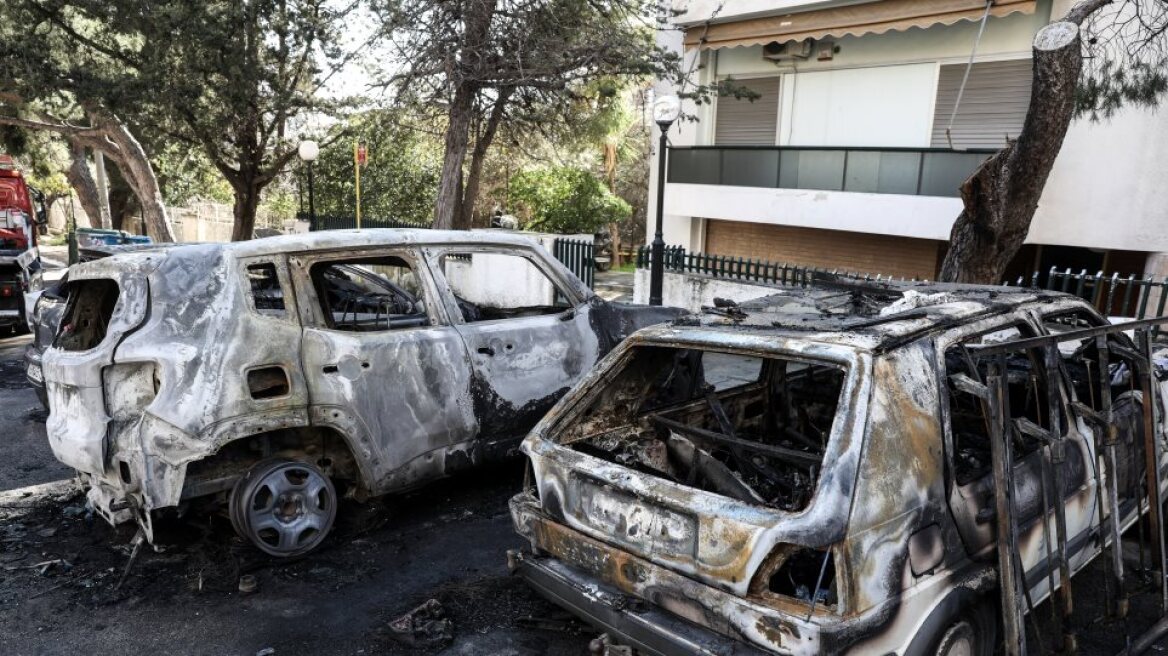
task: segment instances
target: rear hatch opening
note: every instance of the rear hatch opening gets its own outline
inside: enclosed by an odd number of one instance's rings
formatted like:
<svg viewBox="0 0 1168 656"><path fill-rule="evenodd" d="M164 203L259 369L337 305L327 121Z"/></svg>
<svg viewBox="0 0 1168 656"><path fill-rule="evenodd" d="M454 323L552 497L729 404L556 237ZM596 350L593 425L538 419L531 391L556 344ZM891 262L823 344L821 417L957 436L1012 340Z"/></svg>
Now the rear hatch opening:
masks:
<svg viewBox="0 0 1168 656"><path fill-rule="evenodd" d="M843 365L785 356L759 356L709 350L655 346L637 346L622 367L557 436L558 441L580 452L628 467L641 473L753 504L795 513L807 507L815 493L847 374Z"/></svg>
<svg viewBox="0 0 1168 656"><path fill-rule="evenodd" d="M87 279L69 283L69 302L61 322L54 346L67 351L86 351L96 347L104 340L119 297L119 285L112 279Z"/></svg>

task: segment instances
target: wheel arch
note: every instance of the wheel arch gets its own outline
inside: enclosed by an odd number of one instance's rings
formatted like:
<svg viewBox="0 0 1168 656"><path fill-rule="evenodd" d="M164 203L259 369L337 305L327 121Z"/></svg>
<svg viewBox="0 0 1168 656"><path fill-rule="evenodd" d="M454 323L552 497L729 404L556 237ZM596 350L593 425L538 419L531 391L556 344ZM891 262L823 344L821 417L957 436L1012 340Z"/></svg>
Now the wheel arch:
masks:
<svg viewBox="0 0 1168 656"><path fill-rule="evenodd" d="M367 459L359 457L360 452L348 434L334 426L324 425L300 425L238 435L222 443L215 452L204 458L190 462L187 466L182 496L185 499L205 496L227 490L254 465L269 458L280 457L309 462L319 467L332 477L354 484L361 490L370 490L374 479Z"/></svg>

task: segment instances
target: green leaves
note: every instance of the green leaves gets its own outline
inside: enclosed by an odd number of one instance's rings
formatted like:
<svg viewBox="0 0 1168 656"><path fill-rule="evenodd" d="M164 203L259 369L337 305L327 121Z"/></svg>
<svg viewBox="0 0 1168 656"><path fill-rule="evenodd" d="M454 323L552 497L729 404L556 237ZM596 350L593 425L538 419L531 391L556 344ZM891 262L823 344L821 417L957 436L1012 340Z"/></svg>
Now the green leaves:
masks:
<svg viewBox="0 0 1168 656"><path fill-rule="evenodd" d="M513 177L511 184L511 199L523 209L524 227L528 229L560 234L593 233L605 225L628 219L632 211L628 203L611 193L596 176L586 170L574 167L551 167L522 172Z"/></svg>

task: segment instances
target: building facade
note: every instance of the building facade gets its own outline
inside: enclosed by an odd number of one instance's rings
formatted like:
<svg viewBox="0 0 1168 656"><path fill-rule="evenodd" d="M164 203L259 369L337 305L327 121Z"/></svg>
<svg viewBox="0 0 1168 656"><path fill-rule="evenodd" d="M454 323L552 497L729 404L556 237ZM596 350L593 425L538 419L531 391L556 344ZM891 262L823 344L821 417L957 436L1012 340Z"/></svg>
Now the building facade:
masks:
<svg viewBox="0 0 1168 656"><path fill-rule="evenodd" d="M724 87L712 103L685 103L684 113L697 120L680 121L671 129L664 209L666 243L705 253L757 258L799 265L929 279L936 277L954 221L962 209L958 188L974 168L1020 132L1030 98L1033 37L1043 26L1065 13L1072 0L997 0L989 5L983 0L675 0L678 29L659 32L660 42L683 53L696 83ZM1124 273L1168 273L1168 151L1168 116L1146 109L1125 109L1107 120L1077 119L1071 127L1047 185L1025 247L1011 267L1019 273L1056 266ZM650 186L658 184L654 160ZM678 92L659 85L657 93Z"/></svg>

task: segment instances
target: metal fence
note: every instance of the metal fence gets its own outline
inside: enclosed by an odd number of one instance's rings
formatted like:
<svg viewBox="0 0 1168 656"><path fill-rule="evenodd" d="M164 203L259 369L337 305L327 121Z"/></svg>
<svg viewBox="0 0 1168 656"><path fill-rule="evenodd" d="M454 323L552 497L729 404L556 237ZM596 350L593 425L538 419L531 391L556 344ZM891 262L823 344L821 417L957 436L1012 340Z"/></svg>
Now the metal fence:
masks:
<svg viewBox="0 0 1168 656"><path fill-rule="evenodd" d="M666 246L663 259L664 269L672 272L696 274L731 280L747 282L793 286L806 286L814 282L817 278L831 276L866 281L892 281L895 277L853 271L802 266L756 259L707 254L698 252L687 252L683 246ZM636 268L649 268L652 247L645 245L637 250Z"/></svg>
<svg viewBox="0 0 1168 656"><path fill-rule="evenodd" d="M1168 305L1168 277L1159 280L1150 275L1145 276L1096 273L1053 267L1047 272L1036 271L1031 275L1004 282L1005 286L1026 286L1074 294L1092 303L1102 314L1140 319L1163 316ZM681 246L666 246L664 256L664 269L671 272L695 274L736 281L792 286L807 286L820 277L840 277L861 281L878 281L907 280L878 274L801 266L757 259L688 252ZM636 268L650 268L650 246L641 246L637 251Z"/></svg>
<svg viewBox="0 0 1168 656"><path fill-rule="evenodd" d="M1045 273L1037 271L1028 278L1022 276L1012 282L1007 281L1006 285L1039 287L1073 294L1091 302L1102 313L1112 316L1133 317L1138 319L1163 316L1168 298L1168 277L1159 280L1150 275L1141 277L1134 274L1122 277L1119 273L1105 274L1102 270L1091 275L1086 268L1076 273L1071 268L1061 271L1055 266Z"/></svg>
<svg viewBox="0 0 1168 656"><path fill-rule="evenodd" d="M590 288L594 286L595 259L594 254L594 244L590 241L566 238L556 238L553 242L553 255L568 268Z"/></svg>

